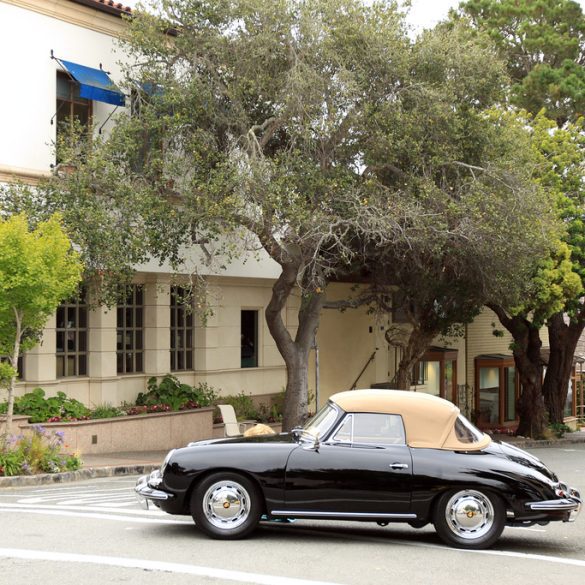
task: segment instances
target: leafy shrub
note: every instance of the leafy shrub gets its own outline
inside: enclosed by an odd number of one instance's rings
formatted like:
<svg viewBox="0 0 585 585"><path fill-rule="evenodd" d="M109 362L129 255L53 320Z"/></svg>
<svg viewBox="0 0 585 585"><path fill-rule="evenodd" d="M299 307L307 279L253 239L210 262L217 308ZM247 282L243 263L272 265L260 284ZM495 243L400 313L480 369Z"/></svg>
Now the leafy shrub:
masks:
<svg viewBox="0 0 585 585"><path fill-rule="evenodd" d="M0 474L5 476L34 474L39 473L54 473L79 469L83 463L77 454L70 454L63 452L64 444L64 436L62 432L49 432L43 427L38 425L33 427L31 436L24 436L12 437L4 441L0 447Z"/></svg>
<svg viewBox="0 0 585 585"><path fill-rule="evenodd" d="M561 438L567 433L571 433L572 429L567 425L563 423L552 423L548 425L550 430L557 438Z"/></svg>
<svg viewBox="0 0 585 585"><path fill-rule="evenodd" d="M110 404L103 404L95 407L91 410L90 415L90 419L97 419L114 418L127 415L127 413L121 408L113 406Z"/></svg>
<svg viewBox="0 0 585 585"><path fill-rule="evenodd" d="M14 415L27 415L32 423L51 422L57 422L61 420L83 420L89 417L90 411L80 402L74 399L67 397L65 393L59 391L55 397L45 398L45 391L41 388L35 388L33 391L16 398L14 402ZM7 412L7 403L3 403L0 407L0 412Z"/></svg>
<svg viewBox="0 0 585 585"><path fill-rule="evenodd" d="M180 382L175 376L168 374L158 383L156 377L151 377L147 383L147 392L139 394L136 401L137 406L151 406L167 404L171 410L175 411L187 408L198 408L210 405L218 396L214 389L205 383L202 383L194 387Z"/></svg>

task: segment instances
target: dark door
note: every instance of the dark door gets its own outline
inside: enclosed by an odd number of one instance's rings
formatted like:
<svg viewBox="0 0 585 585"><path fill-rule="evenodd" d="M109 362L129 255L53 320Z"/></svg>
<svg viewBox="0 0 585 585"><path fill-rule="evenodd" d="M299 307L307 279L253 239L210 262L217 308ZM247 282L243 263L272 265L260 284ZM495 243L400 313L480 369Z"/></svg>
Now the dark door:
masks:
<svg viewBox="0 0 585 585"><path fill-rule="evenodd" d="M410 513L412 462L410 450L405 443L402 419L396 415L358 413L347 415L329 440L320 444L315 450L311 443L301 444L291 455L287 463L285 493L286 509L292 511L304 511L324 514L395 514L402 515Z"/></svg>

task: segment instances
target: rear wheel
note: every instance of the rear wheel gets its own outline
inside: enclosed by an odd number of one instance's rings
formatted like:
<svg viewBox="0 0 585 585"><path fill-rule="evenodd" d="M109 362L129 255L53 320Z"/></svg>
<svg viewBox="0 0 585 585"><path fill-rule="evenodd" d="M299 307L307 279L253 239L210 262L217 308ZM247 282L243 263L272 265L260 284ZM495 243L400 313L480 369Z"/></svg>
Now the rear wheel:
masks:
<svg viewBox="0 0 585 585"><path fill-rule="evenodd" d="M448 492L441 496L435 508L434 517L435 529L443 541L452 546L469 549L479 549L488 548L496 542L505 527L505 508L500 497L487 491L472 489L461 490Z"/></svg>
<svg viewBox="0 0 585 585"><path fill-rule="evenodd" d="M231 539L244 538L254 530L258 523L261 515L261 503L256 486L247 478L238 474L226 472L212 474L201 481L194 491L191 500L190 510L196 525L204 532L213 538L222 539Z"/></svg>

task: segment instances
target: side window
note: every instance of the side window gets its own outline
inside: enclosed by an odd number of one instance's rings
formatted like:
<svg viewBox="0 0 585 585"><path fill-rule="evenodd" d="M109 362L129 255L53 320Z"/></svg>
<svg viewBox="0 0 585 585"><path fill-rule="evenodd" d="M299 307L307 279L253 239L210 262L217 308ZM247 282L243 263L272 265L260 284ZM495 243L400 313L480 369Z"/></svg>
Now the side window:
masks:
<svg viewBox="0 0 585 585"><path fill-rule="evenodd" d="M349 443L352 441L353 415L349 415L345 417L343 422L333 438L334 442Z"/></svg>
<svg viewBox="0 0 585 585"><path fill-rule="evenodd" d="M346 418L334 436L334 441L339 442L346 443L383 445L388 444L406 444L405 433L402 419L399 415L387 414L361 413L354 413Z"/></svg>

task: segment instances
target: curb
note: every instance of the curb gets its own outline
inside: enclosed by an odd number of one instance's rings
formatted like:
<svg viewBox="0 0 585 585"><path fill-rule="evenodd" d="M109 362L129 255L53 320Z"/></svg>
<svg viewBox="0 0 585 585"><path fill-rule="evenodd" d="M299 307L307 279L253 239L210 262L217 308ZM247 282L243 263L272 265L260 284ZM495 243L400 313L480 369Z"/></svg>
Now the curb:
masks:
<svg viewBox="0 0 585 585"><path fill-rule="evenodd" d="M563 445L580 444L585 444L585 436L580 437L564 437L560 439L541 439L537 440L533 439L519 440L510 441L505 438L497 438L495 440L524 449L529 448L556 447L562 447Z"/></svg>
<svg viewBox="0 0 585 585"><path fill-rule="evenodd" d="M39 475L0 477L0 488L4 488L65 483L85 480L97 478L104 478L117 476L147 474L160 467L160 465L150 464L142 464L140 465L112 466L84 468L79 470L52 474L48 473Z"/></svg>

